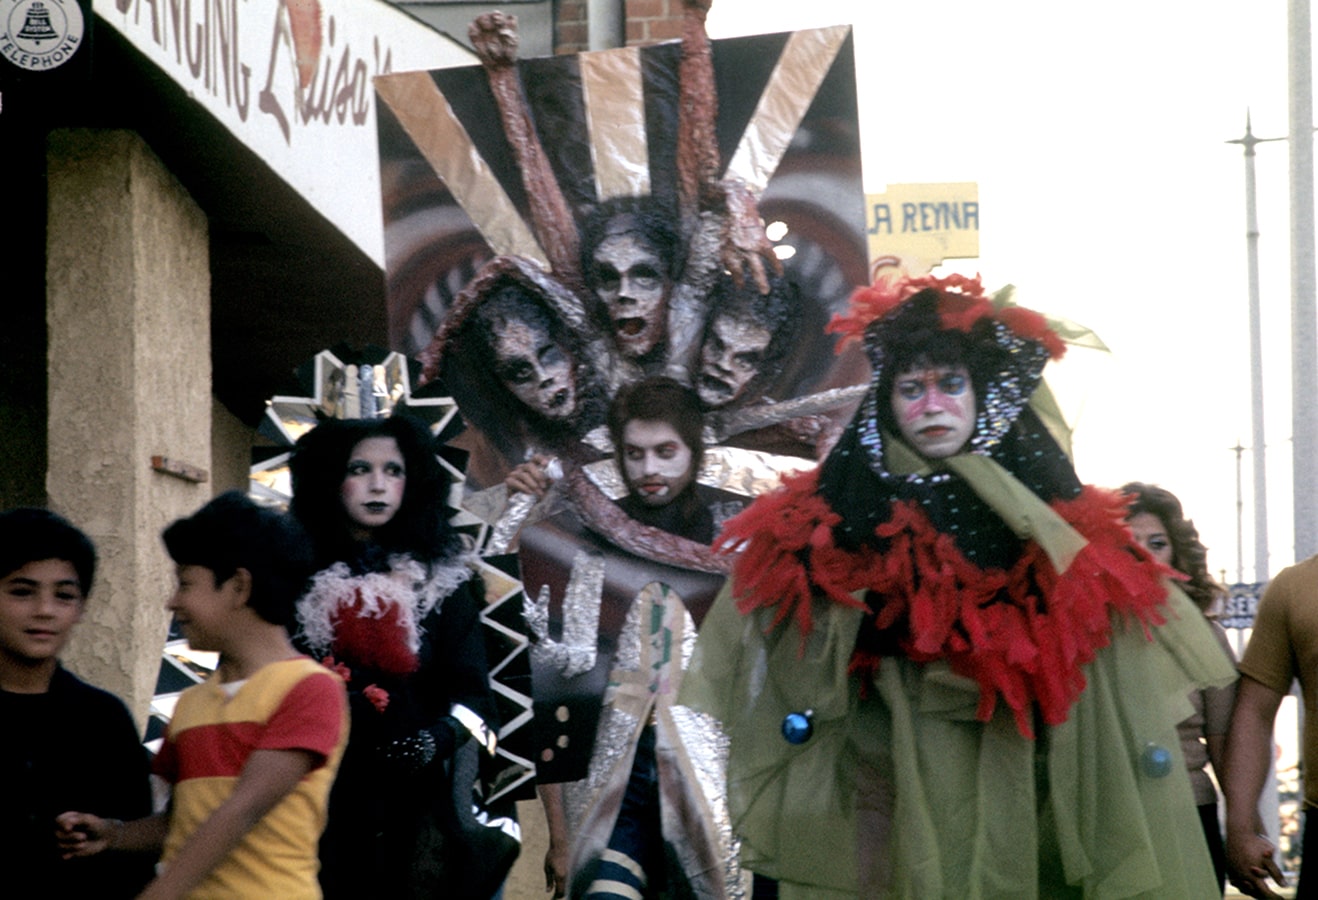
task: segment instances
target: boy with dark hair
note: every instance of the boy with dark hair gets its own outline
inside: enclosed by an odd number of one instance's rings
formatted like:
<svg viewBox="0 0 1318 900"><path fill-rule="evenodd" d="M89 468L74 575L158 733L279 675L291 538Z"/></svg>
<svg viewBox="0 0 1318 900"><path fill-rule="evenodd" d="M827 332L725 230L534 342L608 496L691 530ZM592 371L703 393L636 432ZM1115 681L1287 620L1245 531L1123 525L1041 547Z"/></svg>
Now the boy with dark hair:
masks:
<svg viewBox="0 0 1318 900"><path fill-rule="evenodd" d="M91 860L62 860L53 833L56 814L74 805L102 816L135 817L151 813L147 755L131 716L118 698L77 678L60 665L59 655L82 616L94 576L96 553L88 536L61 517L45 509L23 508L0 513L0 719L6 733L0 749L0 870L23 874L24 887L10 876L4 892L11 897L88 897L125 898L135 896L150 878L152 858L144 855Z"/></svg>
<svg viewBox="0 0 1318 900"><path fill-rule="evenodd" d="M134 849L163 846L163 870L142 897L267 896L285 898L319 898L317 844L325 823L327 798L347 738L346 695L338 676L294 650L286 627L311 568L309 545L291 518L258 506L239 492L228 492L165 529L163 540L177 567L177 589L167 604L192 648L219 652L219 666L210 680L183 692L167 730L154 770L174 785L170 809L164 814L125 823L77 811L60 815L60 841L69 857L91 856L107 849Z"/></svg>

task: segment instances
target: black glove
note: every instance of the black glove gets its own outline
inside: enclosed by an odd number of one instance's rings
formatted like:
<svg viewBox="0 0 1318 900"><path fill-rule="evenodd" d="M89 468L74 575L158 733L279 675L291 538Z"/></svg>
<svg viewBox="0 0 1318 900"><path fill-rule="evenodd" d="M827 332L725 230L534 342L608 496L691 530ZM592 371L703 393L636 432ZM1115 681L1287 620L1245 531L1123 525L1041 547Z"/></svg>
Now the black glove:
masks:
<svg viewBox="0 0 1318 900"><path fill-rule="evenodd" d="M447 760L452 756L457 742L457 736L463 729L460 723L451 716L445 716L430 728L420 730L409 736L392 741L381 748L381 755L386 763L400 773L407 775L416 775L436 760Z"/></svg>

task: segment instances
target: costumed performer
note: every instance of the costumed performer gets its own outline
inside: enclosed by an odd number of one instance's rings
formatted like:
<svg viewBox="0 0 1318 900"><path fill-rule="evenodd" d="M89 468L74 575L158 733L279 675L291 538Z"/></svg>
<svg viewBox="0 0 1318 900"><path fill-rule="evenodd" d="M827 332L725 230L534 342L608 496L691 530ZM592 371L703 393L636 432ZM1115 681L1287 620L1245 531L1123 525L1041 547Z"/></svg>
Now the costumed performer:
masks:
<svg viewBox="0 0 1318 900"><path fill-rule="evenodd" d="M352 723L348 746L331 795L327 827L321 843L321 882L326 898L442 896L486 900L496 892L516 854L517 842L471 820L478 756L494 753L492 702L479 612L483 601L481 582L469 565L460 539L447 520L448 477L434 455L433 439L425 426L401 414L378 419L326 420L298 439L290 464L293 484L292 511L310 534L319 571L297 606L298 644L344 676L349 689Z"/></svg>
<svg viewBox="0 0 1318 900"><path fill-rule="evenodd" d="M1169 776L1183 766L1175 724L1187 717L1190 688L1230 682L1233 670L1197 609L1131 541L1120 494L1081 485L1066 455L1029 404L1048 360L1066 349L1044 316L985 296L979 279L923 276L855 292L851 315L829 327L864 341L873 370L872 387L838 443L818 469L792 477L727 525L720 542L739 551L732 578L705 620L679 701L716 715L731 739L728 793L744 866L779 881L781 898L1202 898L1215 889L1187 778Z"/></svg>
<svg viewBox="0 0 1318 900"><path fill-rule="evenodd" d="M702 409L695 390L658 375L624 386L609 408L608 425L626 494L615 502L604 496L578 469L565 476L569 487L557 511L520 532L520 558L523 581L534 602L528 610L529 629L537 638L532 651L538 783L551 833L545 873L556 896L610 900L621 897L691 897L732 900L746 896L748 876L739 869L724 797L726 744L711 718L673 705L698 625L726 576L726 561L707 549L730 506L745 505L732 495L697 482L704 451ZM538 465L531 461L509 475L509 488L539 496L550 486ZM551 635L550 603L558 608Z"/></svg>

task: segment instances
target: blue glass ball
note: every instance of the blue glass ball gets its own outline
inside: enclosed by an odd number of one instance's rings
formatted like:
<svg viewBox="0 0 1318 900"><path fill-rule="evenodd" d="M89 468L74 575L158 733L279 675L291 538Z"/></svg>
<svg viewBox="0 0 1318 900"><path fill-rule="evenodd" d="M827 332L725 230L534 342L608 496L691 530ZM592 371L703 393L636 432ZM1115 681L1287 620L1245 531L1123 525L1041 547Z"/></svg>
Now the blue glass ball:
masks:
<svg viewBox="0 0 1318 900"><path fill-rule="evenodd" d="M1144 774L1152 778L1161 778L1170 774L1173 769L1173 756L1167 748L1153 743L1148 743L1141 754L1140 765Z"/></svg>
<svg viewBox="0 0 1318 900"><path fill-rule="evenodd" d="M809 740L813 733L813 727L810 714L806 712L792 712L784 717L781 728L784 739L790 744L799 745Z"/></svg>

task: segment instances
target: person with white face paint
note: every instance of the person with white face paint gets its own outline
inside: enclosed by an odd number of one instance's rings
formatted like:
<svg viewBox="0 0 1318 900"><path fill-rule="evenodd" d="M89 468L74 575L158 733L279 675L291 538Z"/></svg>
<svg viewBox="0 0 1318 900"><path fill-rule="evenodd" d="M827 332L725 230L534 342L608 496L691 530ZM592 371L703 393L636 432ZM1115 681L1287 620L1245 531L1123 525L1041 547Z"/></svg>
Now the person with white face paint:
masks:
<svg viewBox="0 0 1318 900"><path fill-rule="evenodd" d="M901 435L918 453L928 459L943 459L958 453L969 439L974 429L975 419L975 393L966 367L958 365L918 367L899 373L894 380L891 400L893 413Z"/></svg>
<svg viewBox="0 0 1318 900"><path fill-rule="evenodd" d="M597 536L587 544L600 556L605 593L596 616L601 639L617 643L616 655L596 669L611 683L630 685L574 705L557 697L558 672L532 654L537 707L564 711L543 731L562 730L562 743L550 753L556 767L563 750L584 741L582 770L562 777L548 764L538 772L551 838L546 863L547 880L557 894L593 898L653 896L662 887L703 898L744 897L746 888L732 848L718 830L727 810L721 796L706 796L704 783L677 774L719 763L707 755L718 726L710 720L687 720L670 706L683 666L680 634L692 634L723 577L684 570L691 563L663 555L664 540L698 549L710 543L725 509L720 493L697 482L704 450L702 408L696 392L672 379L656 375L627 386L613 399L607 421L617 469L628 492L610 505L616 514L608 527L586 524ZM538 594L540 531L563 518L521 532L522 569L528 595ZM537 461L518 468L506 482L510 489L539 494L549 485ZM588 599L579 589L567 588L564 598L564 629ZM583 736L570 732L571 723L586 717L592 702L600 720L598 733ZM617 637L605 638L606 622L625 611L626 621ZM642 533L644 546L617 547L628 530ZM568 496L586 521L592 520L589 504ZM568 527L556 523L553 539L561 549ZM618 604L609 612L611 585L617 584ZM575 550L574 573L583 567L580 550ZM587 680L577 674L568 686Z"/></svg>
<svg viewBox="0 0 1318 900"><path fill-rule="evenodd" d="M912 277L856 290L850 315L835 318L829 329L863 341L874 374L854 418L818 468L792 475L724 527L717 545L736 553L731 579L705 618L678 702L717 717L730 739L728 781L744 866L777 881L783 898L1066 897L1202 898L1215 894L1212 867L1180 756L1176 724L1191 688L1229 684L1235 672L1203 618L1124 529L1121 495L1081 485L1065 452L1032 404L1046 363L1066 350L1047 318L985 294L977 277Z"/></svg>
<svg viewBox="0 0 1318 900"><path fill-rule="evenodd" d="M330 799L327 825L320 847L320 884L326 898L434 896L487 900L500 885L516 853L516 843L473 859L471 834L458 826L472 802L475 760L492 752L496 710L490 689L481 614L484 587L447 515L448 475L435 456L434 438L423 424L400 413L384 418L324 421L299 438L290 462L293 488L291 511L310 537L318 571L296 605L296 646L337 671L348 684L352 731Z"/></svg>

